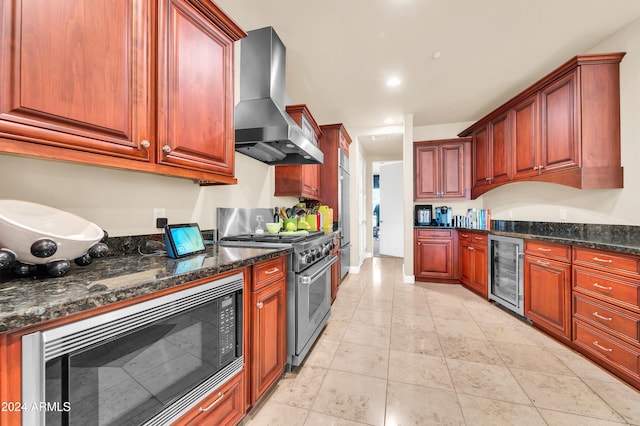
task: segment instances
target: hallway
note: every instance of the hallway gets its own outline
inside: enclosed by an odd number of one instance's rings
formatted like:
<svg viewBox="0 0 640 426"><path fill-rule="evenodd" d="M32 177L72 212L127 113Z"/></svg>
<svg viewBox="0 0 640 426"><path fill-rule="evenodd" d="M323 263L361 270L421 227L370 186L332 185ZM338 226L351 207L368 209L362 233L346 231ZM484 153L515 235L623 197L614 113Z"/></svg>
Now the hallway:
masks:
<svg viewBox="0 0 640 426"><path fill-rule="evenodd" d="M359 274L349 274L341 286L328 325L303 365L285 376L268 396L245 420L245 425L426 425L437 424L462 425L599 425L640 424L640 393L576 353L460 286L422 283L406 284L402 283L402 258L383 257L366 260Z"/></svg>

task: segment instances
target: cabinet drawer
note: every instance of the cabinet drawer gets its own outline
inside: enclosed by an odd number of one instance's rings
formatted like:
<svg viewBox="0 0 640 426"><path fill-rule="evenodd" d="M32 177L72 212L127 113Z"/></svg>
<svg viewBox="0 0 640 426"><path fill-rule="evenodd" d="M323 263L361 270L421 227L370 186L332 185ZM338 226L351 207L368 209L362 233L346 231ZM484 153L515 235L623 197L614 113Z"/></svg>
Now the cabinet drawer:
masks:
<svg viewBox="0 0 640 426"><path fill-rule="evenodd" d="M604 332L598 330L581 321L574 319L574 343L579 347L618 368L637 377L639 372L640 350L634 346L627 344L620 340Z"/></svg>
<svg viewBox="0 0 640 426"><path fill-rule="evenodd" d="M630 279L585 268L573 266L573 286L574 290L587 294L598 299L612 303L617 305L640 313L640 297L639 293L640 285L640 281Z"/></svg>
<svg viewBox="0 0 640 426"><path fill-rule="evenodd" d="M640 257L598 250L589 249L580 247L574 247L573 252L573 264L592 267L616 273L634 276L640 276Z"/></svg>
<svg viewBox="0 0 640 426"><path fill-rule="evenodd" d="M571 246L568 245L552 243L535 240L525 240L525 252L526 254L544 257L560 261L567 262L571 262Z"/></svg>
<svg viewBox="0 0 640 426"><path fill-rule="evenodd" d="M415 234L417 238L451 238L453 234L454 230L448 229L440 229L442 230L434 229L418 229Z"/></svg>
<svg viewBox="0 0 640 426"><path fill-rule="evenodd" d="M253 282L252 290L255 291L265 286L286 276L286 256L281 257L254 265Z"/></svg>
<svg viewBox="0 0 640 426"><path fill-rule="evenodd" d="M241 372L219 389L203 400L193 409L175 423L174 425L195 426L206 426L235 425L242 419L245 413L245 399L244 372Z"/></svg>
<svg viewBox="0 0 640 426"><path fill-rule="evenodd" d="M640 315L635 314L606 303L600 303L596 300L574 293L574 317L606 331L616 336L633 344L640 344L640 335L639 331L640 323Z"/></svg>
<svg viewBox="0 0 640 426"><path fill-rule="evenodd" d="M488 238L487 234L467 231L459 231L458 235L459 237L459 241L467 242L471 244L483 246L488 246Z"/></svg>

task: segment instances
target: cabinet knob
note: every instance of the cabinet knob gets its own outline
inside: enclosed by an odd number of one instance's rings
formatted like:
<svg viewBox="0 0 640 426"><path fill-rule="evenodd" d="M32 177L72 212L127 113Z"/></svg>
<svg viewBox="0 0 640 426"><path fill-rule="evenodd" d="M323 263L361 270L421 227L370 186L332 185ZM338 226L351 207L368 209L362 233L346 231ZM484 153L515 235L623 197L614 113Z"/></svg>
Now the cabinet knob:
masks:
<svg viewBox="0 0 640 426"><path fill-rule="evenodd" d="M263 302L258 302L256 305L256 306L258 309L262 309L263 307Z"/></svg>
<svg viewBox="0 0 640 426"><path fill-rule="evenodd" d="M539 167L539 171L540 170L544 169L544 165L540 165Z"/></svg>
<svg viewBox="0 0 640 426"><path fill-rule="evenodd" d="M538 170L538 166L534 166L533 169L534 170Z"/></svg>
<svg viewBox="0 0 640 426"><path fill-rule="evenodd" d="M148 140L145 140L141 141L140 145L144 148L149 148L150 146L150 142Z"/></svg>
<svg viewBox="0 0 640 426"><path fill-rule="evenodd" d="M169 145L165 145L162 149L165 153L167 153L171 152L171 147Z"/></svg>

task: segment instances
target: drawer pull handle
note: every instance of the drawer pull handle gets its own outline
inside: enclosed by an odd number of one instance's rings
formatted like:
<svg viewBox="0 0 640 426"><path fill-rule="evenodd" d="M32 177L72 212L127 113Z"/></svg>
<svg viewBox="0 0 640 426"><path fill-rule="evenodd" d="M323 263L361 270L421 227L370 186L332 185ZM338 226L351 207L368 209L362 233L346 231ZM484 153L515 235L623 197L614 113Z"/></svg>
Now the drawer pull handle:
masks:
<svg viewBox="0 0 640 426"><path fill-rule="evenodd" d="M597 257L593 257L593 260L598 262L607 263L612 263L612 260L610 259L602 259L596 256Z"/></svg>
<svg viewBox="0 0 640 426"><path fill-rule="evenodd" d="M549 262L541 261L542 260L537 260L536 263L537 263L544 266L548 266L549 264Z"/></svg>
<svg viewBox="0 0 640 426"><path fill-rule="evenodd" d="M600 289L601 289L605 290L610 291L614 289L611 287L607 287L597 284L599 283L595 283L594 282L593 287Z"/></svg>
<svg viewBox="0 0 640 426"><path fill-rule="evenodd" d="M263 302L258 302L256 305L258 309L262 309L263 307Z"/></svg>
<svg viewBox="0 0 640 426"><path fill-rule="evenodd" d="M199 409L200 412L205 412L209 410L217 404L224 396L225 395L221 392L218 392L218 396L210 405L205 408L201 407Z"/></svg>
<svg viewBox="0 0 640 426"><path fill-rule="evenodd" d="M462 234L463 239L464 238L468 238L470 236L467 234Z"/></svg>
<svg viewBox="0 0 640 426"><path fill-rule="evenodd" d="M537 250L540 251L545 252L549 252L552 250L548 248L538 247Z"/></svg>
<svg viewBox="0 0 640 426"><path fill-rule="evenodd" d="M593 344L595 346L604 351L611 352L613 351L613 349L604 347L605 346L600 345L598 341L594 341Z"/></svg>
<svg viewBox="0 0 640 426"><path fill-rule="evenodd" d="M481 240L484 238L482 237L476 236L475 235L474 240Z"/></svg>
<svg viewBox="0 0 640 426"><path fill-rule="evenodd" d="M266 275L270 275L276 273L280 271L280 269L276 267L273 268L264 272Z"/></svg>
<svg viewBox="0 0 640 426"><path fill-rule="evenodd" d="M467 247L469 251L474 251L474 248L470 246Z"/></svg>
<svg viewBox="0 0 640 426"><path fill-rule="evenodd" d="M594 311L592 315L600 319L608 321L612 321L612 318L610 317L605 317L601 315L599 315L597 311L595 313Z"/></svg>

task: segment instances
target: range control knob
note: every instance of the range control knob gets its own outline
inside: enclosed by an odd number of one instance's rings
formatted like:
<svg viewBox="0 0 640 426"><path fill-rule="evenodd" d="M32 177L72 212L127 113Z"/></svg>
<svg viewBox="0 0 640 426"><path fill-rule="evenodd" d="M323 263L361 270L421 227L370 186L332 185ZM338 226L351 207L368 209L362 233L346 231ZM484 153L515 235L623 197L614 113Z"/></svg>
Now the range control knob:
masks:
<svg viewBox="0 0 640 426"><path fill-rule="evenodd" d="M328 246L327 246L323 247L323 248L322 252L324 256L328 256L330 254L330 250Z"/></svg>

